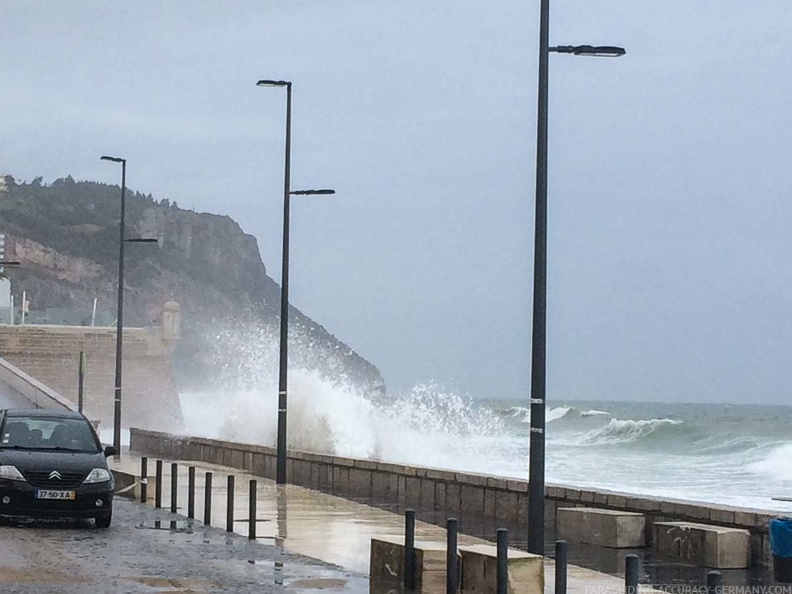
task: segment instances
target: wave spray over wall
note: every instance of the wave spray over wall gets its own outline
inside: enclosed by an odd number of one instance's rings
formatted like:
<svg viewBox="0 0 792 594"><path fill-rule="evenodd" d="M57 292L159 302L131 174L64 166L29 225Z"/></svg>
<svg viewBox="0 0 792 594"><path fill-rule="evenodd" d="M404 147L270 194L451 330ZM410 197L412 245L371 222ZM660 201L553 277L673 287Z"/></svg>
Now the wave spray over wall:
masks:
<svg viewBox="0 0 792 594"><path fill-rule="evenodd" d="M792 476L788 462L792 446L792 407L772 407L625 402L553 403L547 411L547 482L643 494L790 511L791 505L773 501L772 497L792 497ZM292 332L288 411L288 443L292 449L526 479L528 474L530 409L522 403L503 399L471 400L431 382L401 394L387 395L351 382L334 362L334 353L321 352L299 329ZM181 394L187 434L272 446L276 437L277 401L277 332L259 328L214 335L216 364L222 367L216 386L200 392Z"/></svg>
<svg viewBox="0 0 792 594"><path fill-rule="evenodd" d="M288 444L293 449L353 457L474 471L492 470L485 462L491 449L505 430L504 419L491 409L474 405L471 401L432 383L418 385L408 392L392 398L357 385L338 373L324 373L306 364L322 355L312 351L312 344L289 341L294 363L290 365L288 401ZM181 394L187 433L248 443L275 446L277 426L278 360L276 333L262 329L251 332L217 334L217 355L223 362L221 388L209 392Z"/></svg>

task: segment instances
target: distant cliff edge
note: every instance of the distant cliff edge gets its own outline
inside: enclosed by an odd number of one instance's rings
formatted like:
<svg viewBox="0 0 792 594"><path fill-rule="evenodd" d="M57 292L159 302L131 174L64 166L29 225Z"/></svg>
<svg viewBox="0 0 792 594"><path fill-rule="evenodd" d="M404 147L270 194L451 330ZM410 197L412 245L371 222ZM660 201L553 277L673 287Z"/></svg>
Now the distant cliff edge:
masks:
<svg viewBox="0 0 792 594"><path fill-rule="evenodd" d="M175 354L176 375L182 390L198 390L223 384L231 373L260 375L257 365L277 370L277 332L279 321L280 286L268 276L254 237L245 233L230 217L183 210L165 200L157 201L151 196L127 190L126 205L127 237L157 238L158 243L127 244L125 262L125 326L147 326L157 323L165 301L174 300L181 304L183 337ZM9 271L16 303L20 304L23 290L30 301L31 316L49 311L52 323L90 323L93 300L97 297L99 310L113 321L115 314L118 257L119 187L104 184L73 180L70 176L45 186L40 178L22 184L5 175L0 182L0 233L6 233L6 258L20 260L24 265ZM384 381L378 369L293 306L290 310L290 361L334 380L346 381L368 391L384 392Z"/></svg>

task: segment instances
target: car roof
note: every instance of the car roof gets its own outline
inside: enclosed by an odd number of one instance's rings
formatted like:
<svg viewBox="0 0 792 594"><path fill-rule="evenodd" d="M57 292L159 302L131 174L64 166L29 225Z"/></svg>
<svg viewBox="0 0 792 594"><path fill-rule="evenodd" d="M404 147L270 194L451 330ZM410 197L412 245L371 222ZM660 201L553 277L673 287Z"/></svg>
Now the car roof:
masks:
<svg viewBox="0 0 792 594"><path fill-rule="evenodd" d="M17 417L30 417L53 418L76 419L84 419L85 417L81 414L77 412L64 409L60 410L46 409L7 409L3 411L0 411L0 414L5 413L6 418Z"/></svg>

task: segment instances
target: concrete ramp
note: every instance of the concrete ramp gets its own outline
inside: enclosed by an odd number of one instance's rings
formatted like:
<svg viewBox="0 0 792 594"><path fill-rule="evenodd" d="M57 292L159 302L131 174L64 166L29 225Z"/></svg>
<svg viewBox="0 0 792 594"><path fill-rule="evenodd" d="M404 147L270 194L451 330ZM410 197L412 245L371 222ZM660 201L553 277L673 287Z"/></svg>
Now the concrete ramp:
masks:
<svg viewBox="0 0 792 594"><path fill-rule="evenodd" d="M0 408L35 408L77 410L76 405L56 392L14 366L4 359L0 358Z"/></svg>
<svg viewBox="0 0 792 594"><path fill-rule="evenodd" d="M0 382L0 409L13 408L28 408L35 405L23 396L4 382Z"/></svg>

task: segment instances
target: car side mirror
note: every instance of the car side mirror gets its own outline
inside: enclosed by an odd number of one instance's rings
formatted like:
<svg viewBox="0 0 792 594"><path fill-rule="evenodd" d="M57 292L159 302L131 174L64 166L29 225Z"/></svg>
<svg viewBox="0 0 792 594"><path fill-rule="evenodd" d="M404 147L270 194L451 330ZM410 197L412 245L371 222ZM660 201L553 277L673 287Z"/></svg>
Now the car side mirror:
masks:
<svg viewBox="0 0 792 594"><path fill-rule="evenodd" d="M104 449L104 453L105 457L109 457L114 456L117 454L117 449L113 446L106 446Z"/></svg>

